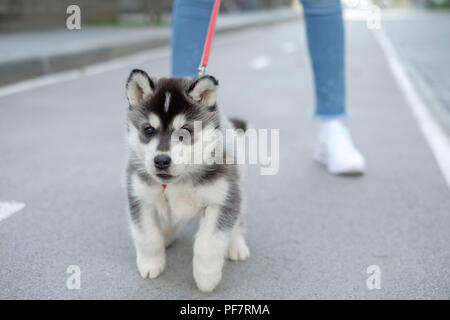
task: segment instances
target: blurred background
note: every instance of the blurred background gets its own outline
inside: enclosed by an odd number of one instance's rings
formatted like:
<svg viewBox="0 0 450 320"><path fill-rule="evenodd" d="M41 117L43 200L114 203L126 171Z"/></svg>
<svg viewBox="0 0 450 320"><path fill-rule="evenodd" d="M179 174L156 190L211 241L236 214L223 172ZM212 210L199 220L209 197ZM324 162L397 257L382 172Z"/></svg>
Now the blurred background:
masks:
<svg viewBox="0 0 450 320"><path fill-rule="evenodd" d="M81 29L71 33L67 33L66 22L68 15L65 9L74 2L70 0L0 0L0 86L46 74L77 68L146 50L166 45L170 42L170 28L173 0L80 0L76 2L81 9ZM419 87L429 87L435 97L430 105L447 132L450 133L450 93L447 89L450 85L449 75L450 69L446 52L450 51L449 42L450 0L342 0L345 20L379 21L372 27L381 28L381 20L385 30L392 38L394 44L402 55L402 60L410 69L420 83ZM217 32L239 30L239 29L301 19L301 6L297 0L228 0L221 3ZM378 7L381 11L373 10Z"/></svg>
<svg viewBox="0 0 450 320"><path fill-rule="evenodd" d="M140 25L144 26L165 24L170 23L170 18L173 1L169 0L79 0L75 3L83 8L82 25L117 25L121 26L128 25ZM45 28L57 28L64 24L66 19L65 10L70 4L74 4L74 1L66 0L0 0L0 31L37 30ZM291 4L297 5L297 0L228 0L221 3L221 12L247 11L274 8ZM372 2L382 8L399 7L416 7L433 9L450 7L450 0L376 0ZM368 1L350 0L343 3L348 6L354 7Z"/></svg>
<svg viewBox="0 0 450 320"><path fill-rule="evenodd" d="M117 25L141 25L143 26L165 24L169 23L173 1L169 0L81 0L76 2L86 13L83 17L83 24L100 25L98 24ZM59 27L66 22L65 9L75 1L65 0L0 0L0 30L32 30L43 28ZM231 0L222 2L221 11L226 12L264 9L277 7L288 4L292 1L290 0Z"/></svg>

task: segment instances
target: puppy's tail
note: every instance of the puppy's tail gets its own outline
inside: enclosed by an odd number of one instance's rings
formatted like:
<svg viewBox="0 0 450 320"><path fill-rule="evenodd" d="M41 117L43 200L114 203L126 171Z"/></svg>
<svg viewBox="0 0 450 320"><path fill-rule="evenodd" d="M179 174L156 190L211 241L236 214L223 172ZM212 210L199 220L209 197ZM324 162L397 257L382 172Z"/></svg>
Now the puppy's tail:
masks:
<svg viewBox="0 0 450 320"><path fill-rule="evenodd" d="M236 118L229 118L229 120L232 124L235 130L236 129L240 129L244 131L246 131L248 126L246 121L242 119Z"/></svg>
<svg viewBox="0 0 450 320"><path fill-rule="evenodd" d="M236 151L237 151L235 155L233 152L233 156L237 157L241 156L242 158L240 159L246 159L246 149L245 147L246 133L250 126L245 120L237 118L230 118L228 119L231 124L232 125L235 132L235 138L236 138L235 142L238 146ZM240 174L241 178L245 173L245 165L241 164L239 166Z"/></svg>

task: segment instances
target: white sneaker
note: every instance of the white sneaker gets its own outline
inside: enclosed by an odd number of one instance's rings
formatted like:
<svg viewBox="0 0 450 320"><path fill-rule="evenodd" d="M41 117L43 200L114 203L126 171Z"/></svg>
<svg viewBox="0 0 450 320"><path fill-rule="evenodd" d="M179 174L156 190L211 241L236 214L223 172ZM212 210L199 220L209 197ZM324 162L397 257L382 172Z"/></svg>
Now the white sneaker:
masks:
<svg viewBox="0 0 450 320"><path fill-rule="evenodd" d="M319 162L325 165L330 172L334 174L362 174L365 170L365 161L361 153L354 146L348 129L338 120L334 120L330 121L325 121L321 126L316 147L314 158Z"/></svg>

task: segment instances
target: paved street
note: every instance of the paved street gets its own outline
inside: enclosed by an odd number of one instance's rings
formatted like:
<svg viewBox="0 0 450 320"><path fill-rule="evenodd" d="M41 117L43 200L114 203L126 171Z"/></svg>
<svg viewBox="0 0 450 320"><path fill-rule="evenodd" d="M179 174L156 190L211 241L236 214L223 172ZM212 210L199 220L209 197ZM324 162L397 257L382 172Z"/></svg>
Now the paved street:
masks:
<svg viewBox="0 0 450 320"><path fill-rule="evenodd" d="M448 186L376 39L364 22L347 22L347 52L349 124L356 143L367 158L368 173L361 177L333 177L311 159L317 126L310 116L313 105L312 76L309 66L303 26L300 21L219 35L215 40L209 70L220 82L219 106L229 115L246 118L257 128L280 128L280 170L276 176L260 176L258 166L250 166L246 173L246 213L251 257L246 263L226 262L221 284L211 295L197 291L192 274L192 246L196 223L187 225L176 242L167 250L167 268L157 280L142 280L135 265L135 253L129 232L125 185L126 148L125 117L127 107L124 86L129 71L137 66L156 76L169 75L169 48L156 49L146 62L90 74L68 80L0 96L0 201L25 203L25 208L0 221L0 299L348 299L450 299L450 195ZM68 290L66 269L69 265L78 265L81 270L81 290ZM381 290L368 290L366 268L377 264L381 270Z"/></svg>
<svg viewBox="0 0 450 320"><path fill-rule="evenodd" d="M427 104L447 133L450 137L450 89L450 59L448 53L450 49L450 42L445 40L450 38L450 12L446 11L435 11L411 10L395 12L395 10L382 15L385 17L383 25L400 55L403 63L416 87Z"/></svg>

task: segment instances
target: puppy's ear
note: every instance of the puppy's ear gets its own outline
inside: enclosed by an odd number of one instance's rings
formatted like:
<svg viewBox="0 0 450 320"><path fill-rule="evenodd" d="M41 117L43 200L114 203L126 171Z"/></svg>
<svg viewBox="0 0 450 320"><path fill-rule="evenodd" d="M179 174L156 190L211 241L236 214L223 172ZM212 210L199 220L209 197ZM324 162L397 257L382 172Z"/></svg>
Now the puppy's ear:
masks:
<svg viewBox="0 0 450 320"><path fill-rule="evenodd" d="M207 107L215 106L217 98L218 82L213 76L206 75L201 77L193 82L188 89L188 93L190 97L201 105Z"/></svg>
<svg viewBox="0 0 450 320"><path fill-rule="evenodd" d="M147 100L152 94L155 88L154 84L152 80L144 70L134 69L130 74L126 84L126 90L127 96L130 106L134 107L138 106L142 106L143 102Z"/></svg>

